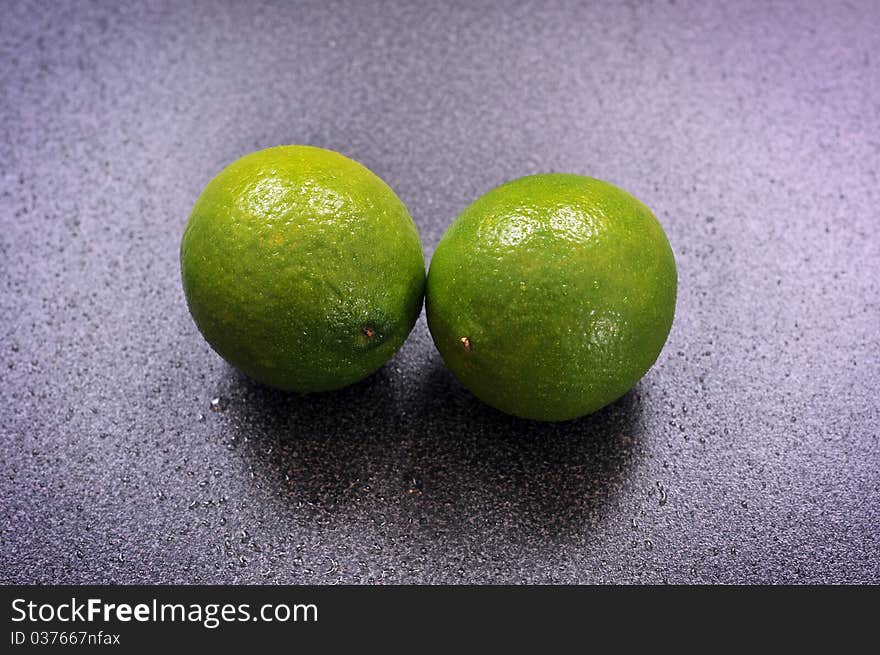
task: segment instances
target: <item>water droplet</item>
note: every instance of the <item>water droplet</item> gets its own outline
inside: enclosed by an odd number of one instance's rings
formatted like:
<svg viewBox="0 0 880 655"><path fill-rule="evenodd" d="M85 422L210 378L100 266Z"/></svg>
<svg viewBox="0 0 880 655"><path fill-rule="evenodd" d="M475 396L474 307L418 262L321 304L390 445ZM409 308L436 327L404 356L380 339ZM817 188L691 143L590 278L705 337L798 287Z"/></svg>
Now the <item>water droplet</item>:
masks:
<svg viewBox="0 0 880 655"><path fill-rule="evenodd" d="M649 551L653 550L653 544L651 540L647 539L644 542L645 549Z"/></svg>
<svg viewBox="0 0 880 655"><path fill-rule="evenodd" d="M221 411L221 399L218 397L214 397L210 402L210 408L212 412L217 412Z"/></svg>
<svg viewBox="0 0 880 655"><path fill-rule="evenodd" d="M197 414L197 419L200 423L201 422L205 421L205 415L201 412Z"/></svg>
<svg viewBox="0 0 880 655"><path fill-rule="evenodd" d="M226 525L227 521L226 517L221 517L219 521L219 522L221 526Z"/></svg>

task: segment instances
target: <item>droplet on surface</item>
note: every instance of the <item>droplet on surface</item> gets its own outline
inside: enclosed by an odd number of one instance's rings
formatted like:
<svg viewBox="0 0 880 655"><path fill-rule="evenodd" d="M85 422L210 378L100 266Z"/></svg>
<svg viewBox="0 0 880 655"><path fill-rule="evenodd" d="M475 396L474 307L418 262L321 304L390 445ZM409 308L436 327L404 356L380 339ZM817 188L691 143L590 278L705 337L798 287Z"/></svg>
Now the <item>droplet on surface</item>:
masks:
<svg viewBox="0 0 880 655"><path fill-rule="evenodd" d="M212 412L217 412L221 411L221 399L218 397L214 397L210 402L210 407Z"/></svg>

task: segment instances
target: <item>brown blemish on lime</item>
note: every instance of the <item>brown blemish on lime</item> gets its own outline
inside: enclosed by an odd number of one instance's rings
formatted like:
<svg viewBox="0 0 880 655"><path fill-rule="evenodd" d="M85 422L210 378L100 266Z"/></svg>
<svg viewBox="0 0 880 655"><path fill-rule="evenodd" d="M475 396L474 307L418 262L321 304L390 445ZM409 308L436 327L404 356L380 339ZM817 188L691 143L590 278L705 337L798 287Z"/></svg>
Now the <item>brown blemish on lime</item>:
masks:
<svg viewBox="0 0 880 655"><path fill-rule="evenodd" d="M375 335L375 332L372 327L366 326L362 329L362 333L364 337L368 339L372 339Z"/></svg>
<svg viewBox="0 0 880 655"><path fill-rule="evenodd" d="M463 347L466 352L471 352L472 348L470 339L466 336L462 336L459 340Z"/></svg>

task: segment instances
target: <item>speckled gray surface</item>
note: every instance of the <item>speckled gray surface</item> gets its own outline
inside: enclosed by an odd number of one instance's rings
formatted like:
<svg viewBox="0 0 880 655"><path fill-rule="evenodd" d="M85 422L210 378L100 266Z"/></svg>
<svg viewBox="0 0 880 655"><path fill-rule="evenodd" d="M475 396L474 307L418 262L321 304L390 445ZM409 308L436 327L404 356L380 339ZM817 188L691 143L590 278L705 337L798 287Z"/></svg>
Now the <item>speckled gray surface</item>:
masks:
<svg viewBox="0 0 880 655"><path fill-rule="evenodd" d="M879 240L880 8L875 2L715 3L643 3L281 3L5 3L0 28L0 450L0 581L7 582L880 582ZM559 426L513 420L477 403L443 368L422 318L399 355L373 378L343 392L311 397L275 393L245 380L210 351L187 315L179 280L177 243L199 189L226 163L253 149L290 141L340 149L379 173L409 205L429 256L447 225L473 198L509 178L540 171L572 171L608 179L641 197L661 219L677 254L681 282L676 323L661 359L632 393L595 416Z"/></svg>

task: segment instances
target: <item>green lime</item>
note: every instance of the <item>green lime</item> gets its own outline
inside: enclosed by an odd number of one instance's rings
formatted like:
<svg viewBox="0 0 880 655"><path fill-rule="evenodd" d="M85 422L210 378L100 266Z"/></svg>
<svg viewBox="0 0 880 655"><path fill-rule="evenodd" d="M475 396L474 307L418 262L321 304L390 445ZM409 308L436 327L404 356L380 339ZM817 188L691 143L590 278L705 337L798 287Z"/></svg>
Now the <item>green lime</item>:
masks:
<svg viewBox="0 0 880 655"><path fill-rule="evenodd" d="M453 374L481 400L505 412L525 418L552 421L567 420L596 411L624 394L644 375L657 358L671 329L676 300L677 272L673 254L663 229L647 207L625 191L600 180L569 174L541 174L514 180L480 197L453 222L436 249L428 273L426 306L429 328L438 349Z"/></svg>
<svg viewBox="0 0 880 655"><path fill-rule="evenodd" d="M270 148L246 155L223 169L206 187L195 204L183 235L180 254L183 286L189 309L204 338L224 359L259 382L293 391L322 391L343 387L364 378L388 360L404 342L421 310L426 269L417 230L405 206L386 183L362 165L338 153L314 147L293 145Z"/></svg>

